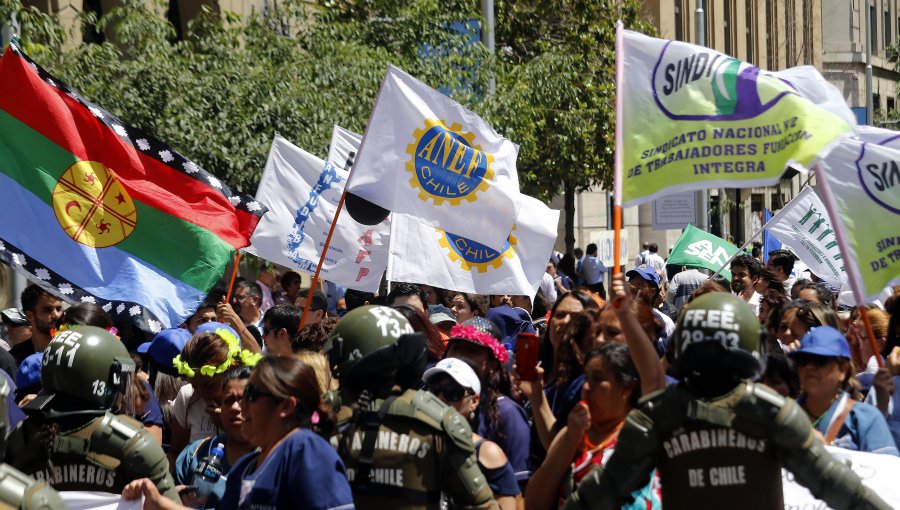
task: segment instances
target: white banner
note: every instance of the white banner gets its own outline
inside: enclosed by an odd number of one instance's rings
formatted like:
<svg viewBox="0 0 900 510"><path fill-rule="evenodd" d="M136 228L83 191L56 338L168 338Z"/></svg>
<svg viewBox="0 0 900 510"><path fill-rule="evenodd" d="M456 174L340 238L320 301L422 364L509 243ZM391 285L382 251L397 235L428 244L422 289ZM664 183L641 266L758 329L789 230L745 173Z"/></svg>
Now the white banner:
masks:
<svg viewBox="0 0 900 510"><path fill-rule="evenodd" d="M597 244L598 252L597 256L601 261L610 271L614 264L614 231L610 230L592 231L589 238L591 243ZM633 268L631 267L633 257L629 257L628 242L628 229L622 228L620 235L620 243L621 247L620 258L620 265L626 270Z"/></svg>
<svg viewBox="0 0 900 510"><path fill-rule="evenodd" d="M283 138L276 136L255 198L270 207L269 212L259 223L247 251L267 260L311 274L315 272L339 200L349 173L295 146ZM377 290L387 262L387 249L382 249L389 244L389 228L386 222L376 226L359 225L344 211L340 216L321 273L321 278L347 288L373 292Z"/></svg>
<svg viewBox="0 0 900 510"><path fill-rule="evenodd" d="M533 297L539 286L556 240L559 211L550 209L537 199L522 195L519 217L506 245L500 250L494 250L474 241L439 230L416 221L408 216L394 213L390 263L388 270L388 280L426 284L467 293L525 295Z"/></svg>
<svg viewBox="0 0 900 510"><path fill-rule="evenodd" d="M387 72L354 165L354 172L347 190L390 211L408 214L427 224L469 238L496 250L503 246L518 216L520 194L515 164L519 147L495 132L484 120L447 97L391 65Z"/></svg>
<svg viewBox="0 0 900 510"><path fill-rule="evenodd" d="M787 247L818 276L837 289L847 284L847 275L835 232L825 207L812 188L807 186L768 222L766 229Z"/></svg>
<svg viewBox="0 0 900 510"><path fill-rule="evenodd" d="M121 495L89 491L58 491L60 496L69 510L141 510L143 507L143 497L132 500L124 500Z"/></svg>
<svg viewBox="0 0 900 510"><path fill-rule="evenodd" d="M900 470L900 458L896 456L854 451L833 447L825 447L837 460L849 465L865 484L894 508L900 509L900 493L897 489L896 475ZM783 470L782 475L785 510L808 509L823 510L831 508L823 502L814 498L806 488L795 482L792 474Z"/></svg>
<svg viewBox="0 0 900 510"><path fill-rule="evenodd" d="M345 170L350 171L362 140L362 136L337 125L334 125L328 157L328 161Z"/></svg>

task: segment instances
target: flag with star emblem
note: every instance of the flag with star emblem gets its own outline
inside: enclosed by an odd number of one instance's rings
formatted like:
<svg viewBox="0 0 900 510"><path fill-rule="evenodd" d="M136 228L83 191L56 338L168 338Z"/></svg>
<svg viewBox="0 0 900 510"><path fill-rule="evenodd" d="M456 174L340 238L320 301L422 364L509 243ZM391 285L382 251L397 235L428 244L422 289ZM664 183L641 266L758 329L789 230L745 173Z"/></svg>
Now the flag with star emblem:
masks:
<svg viewBox="0 0 900 510"><path fill-rule="evenodd" d="M173 149L136 128L127 125L45 71L24 54L14 41L0 60L0 189L0 259L67 302L95 302L111 315L129 318L142 330L154 332L181 324L198 306L223 273L235 251L249 245L249 239L266 208L252 198L237 193Z"/></svg>

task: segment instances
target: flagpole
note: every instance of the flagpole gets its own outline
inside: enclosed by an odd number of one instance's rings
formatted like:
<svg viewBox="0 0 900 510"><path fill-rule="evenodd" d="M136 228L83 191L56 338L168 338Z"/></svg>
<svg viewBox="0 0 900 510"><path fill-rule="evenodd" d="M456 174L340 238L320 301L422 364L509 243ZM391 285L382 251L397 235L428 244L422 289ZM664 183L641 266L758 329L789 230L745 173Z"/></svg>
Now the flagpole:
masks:
<svg viewBox="0 0 900 510"><path fill-rule="evenodd" d="M726 261L710 278L711 279L718 275L740 254L759 236L763 233L765 229L776 217L772 216L774 217L767 222L756 232L734 253Z"/></svg>
<svg viewBox="0 0 900 510"><path fill-rule="evenodd" d="M867 312L867 308L863 305L859 305L858 309L859 309L865 328L868 338L869 343L878 364L878 368L882 368L884 365L880 352L878 349L876 340Z"/></svg>
<svg viewBox="0 0 900 510"><path fill-rule="evenodd" d="M233 269L230 279L225 298L225 303L230 303L230 299L232 294L233 287L236 277L238 271L239 263L241 258L242 252L238 250L235 257Z"/></svg>
<svg viewBox="0 0 900 510"><path fill-rule="evenodd" d="M305 319L310 308L315 288L319 280L320 273L329 248L332 237L336 226L338 222L338 218L342 210L347 192L345 187L338 202L336 211L334 216L319 259L315 273L311 282L305 305L302 313L299 327L297 332L301 331L305 323Z"/></svg>
<svg viewBox="0 0 900 510"><path fill-rule="evenodd" d="M395 234L395 222L393 216L391 219L389 244L388 249L388 258L387 262L385 275L386 285L386 291L389 295L391 288L391 279L393 267L393 255L391 249L393 242Z"/></svg>
<svg viewBox="0 0 900 510"><path fill-rule="evenodd" d="M614 257L613 266L613 276L623 271L620 263L621 255L622 205L623 139L623 110L624 94L623 90L624 72L624 25L620 19L616 24L616 47L615 55L616 77L616 101L615 142L616 146L614 162L614 188L613 193L614 197L613 216L614 235L613 252Z"/></svg>

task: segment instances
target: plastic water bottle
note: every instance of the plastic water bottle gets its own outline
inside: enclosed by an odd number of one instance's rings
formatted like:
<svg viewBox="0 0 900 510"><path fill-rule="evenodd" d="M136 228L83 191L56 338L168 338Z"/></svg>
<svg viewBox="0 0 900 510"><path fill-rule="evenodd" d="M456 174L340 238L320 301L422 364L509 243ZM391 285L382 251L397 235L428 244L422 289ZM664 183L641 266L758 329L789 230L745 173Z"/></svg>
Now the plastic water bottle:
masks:
<svg viewBox="0 0 900 510"><path fill-rule="evenodd" d="M223 475L224 447L223 443L218 443L216 447L211 450L210 455L201 460L194 472L194 484L197 489L197 496L198 500L205 502L209 495L213 493L213 489L219 480Z"/></svg>

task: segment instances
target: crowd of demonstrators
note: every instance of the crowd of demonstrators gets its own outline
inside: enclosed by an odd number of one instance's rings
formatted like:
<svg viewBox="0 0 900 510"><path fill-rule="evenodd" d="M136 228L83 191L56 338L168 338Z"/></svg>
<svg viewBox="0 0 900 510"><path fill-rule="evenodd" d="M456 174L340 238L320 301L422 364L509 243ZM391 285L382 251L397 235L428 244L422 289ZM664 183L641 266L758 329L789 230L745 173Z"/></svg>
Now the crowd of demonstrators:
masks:
<svg viewBox="0 0 900 510"><path fill-rule="evenodd" d="M858 309L841 302L836 291L810 273L798 276L790 250L773 251L767 263L744 253L732 260L730 279L696 268L667 268L650 242L632 266L609 277L592 244L584 253L558 254L548 262L545 281L533 295L480 295L397 281L378 294L324 285L330 292L301 288L299 274L289 271L280 277L267 265L256 278L237 279L227 301L224 292L211 294L181 326L160 331L147 343L128 331L119 334L105 310L88 302L68 307L38 286L28 286L21 296L23 308L0 311L9 348L0 350L0 367L12 389L7 405L13 427L6 461L59 490L97 490L145 498L145 508L440 508L552 509L563 506L650 508L700 506L718 497L690 476L718 457L746 470L729 478L740 507L779 506L781 466L793 471L797 480L836 508L885 508L848 470L834 464L821 445L898 456L900 433L900 297L867 309L874 347ZM679 433L741 438L741 448L727 442L702 453ZM757 409L769 420L755 430L726 417ZM222 477L209 487L200 474L214 455L221 455ZM120 426L129 436L106 443L82 432ZM72 339L98 339L104 353L84 362L91 348ZM105 458L141 459L143 469L117 464ZM535 363L518 354L525 345L536 345Z"/></svg>

